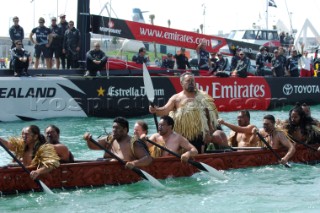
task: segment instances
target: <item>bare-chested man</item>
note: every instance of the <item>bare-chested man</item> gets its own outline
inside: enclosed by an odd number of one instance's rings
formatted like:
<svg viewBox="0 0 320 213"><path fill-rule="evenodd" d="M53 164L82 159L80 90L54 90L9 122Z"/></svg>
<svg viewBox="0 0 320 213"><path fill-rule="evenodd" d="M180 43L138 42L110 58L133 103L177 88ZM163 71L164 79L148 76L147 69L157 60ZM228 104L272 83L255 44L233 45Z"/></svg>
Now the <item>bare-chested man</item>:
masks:
<svg viewBox="0 0 320 213"><path fill-rule="evenodd" d="M177 133L173 131L174 124L174 120L169 116L162 116L159 122L158 127L158 133L153 134L150 138L150 140L163 145L170 150L177 153L180 153L182 148L184 152L185 151L181 156L181 160L185 162L187 162L189 158L194 156L198 154L198 152L196 148L184 137ZM161 155L158 157L161 157L169 155L169 153L165 151L162 151Z"/></svg>
<svg viewBox="0 0 320 213"><path fill-rule="evenodd" d="M122 117L118 117L114 119L112 135L99 139L98 142L99 144L109 150L120 158L127 162L126 167L131 169L134 167L146 166L152 163L152 158L144 146L140 143L134 140L128 135L129 127L128 121ZM84 138L87 142L88 148L95 150L102 150L90 141L91 137L92 137L90 133L85 133ZM104 158L109 158L111 157L108 153L104 153Z"/></svg>
<svg viewBox="0 0 320 213"><path fill-rule="evenodd" d="M302 107L298 104L292 109L291 108L289 115L289 119L281 123L280 124L279 126L285 130L293 139L294 140L305 143L310 144L318 143L320 139L320 129L317 125L316 121L309 116L308 117Z"/></svg>
<svg viewBox="0 0 320 213"><path fill-rule="evenodd" d="M231 129L232 130L229 137L228 141L230 146L237 147L255 147L260 146L259 139L255 133L254 135L254 129L257 127L251 124L250 123L250 114L248 110L243 110L238 113L237 121L238 119L238 126L227 122L222 119L218 119L219 124L224 125Z"/></svg>
<svg viewBox="0 0 320 213"><path fill-rule="evenodd" d="M283 157L281 159L280 163L285 165L288 161L294 154L296 150L292 142L288 139L283 131L275 128L275 119L273 115L265 115L263 121L263 129L260 130L260 134L263 136L273 149L279 149L285 146L288 150L287 154Z"/></svg>
<svg viewBox="0 0 320 213"><path fill-rule="evenodd" d="M46 129L45 131L45 135L48 143L52 144L54 147L57 153L60 158L60 163L72 163L74 162L74 158L72 153L69 150L67 146L61 143L60 142L60 130L57 126L53 125L49 125Z"/></svg>
<svg viewBox="0 0 320 213"><path fill-rule="evenodd" d="M180 82L183 90L177 94L173 95L166 104L164 107L149 107L149 111L159 116L169 115L175 121L174 131L186 138L196 147L199 153L203 152L205 143L213 142L219 145L227 146L227 138L224 132L220 130L217 130L218 122L217 124L218 113L213 98L203 91L197 89L193 74L186 72L180 76ZM210 135L210 137L206 136Z"/></svg>

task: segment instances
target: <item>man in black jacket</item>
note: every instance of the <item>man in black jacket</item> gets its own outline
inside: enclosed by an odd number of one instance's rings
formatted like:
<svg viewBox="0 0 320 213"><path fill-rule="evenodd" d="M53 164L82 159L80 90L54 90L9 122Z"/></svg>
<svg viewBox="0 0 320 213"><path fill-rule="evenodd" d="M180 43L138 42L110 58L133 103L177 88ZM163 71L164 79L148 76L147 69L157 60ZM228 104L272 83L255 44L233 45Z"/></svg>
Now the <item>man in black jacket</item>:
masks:
<svg viewBox="0 0 320 213"><path fill-rule="evenodd" d="M79 58L80 44L80 31L74 27L74 23L73 21L69 21L69 27L66 31L64 37L63 53L65 53L67 57L67 69L72 68L78 68L79 64L78 62Z"/></svg>
<svg viewBox="0 0 320 213"><path fill-rule="evenodd" d="M23 41L24 37L24 30L19 24L19 18L16 16L14 17L13 18L14 25L11 26L9 30L10 40L11 38L12 44L11 49L15 47L16 45L15 46L15 41L19 40Z"/></svg>
<svg viewBox="0 0 320 213"><path fill-rule="evenodd" d="M29 59L30 55L27 51L22 48L22 41L20 40L16 40L15 43L16 47L14 47L11 51L11 58L12 56L11 63L12 67L14 71L14 76L17 77L21 76L21 74L25 76L29 76L28 72L29 63Z"/></svg>
<svg viewBox="0 0 320 213"><path fill-rule="evenodd" d="M180 69L186 69L187 66L190 70L191 67L189 63L188 58L185 54L185 48L181 48L180 53L181 54L178 54L174 55L175 60L176 58L177 68Z"/></svg>
<svg viewBox="0 0 320 213"><path fill-rule="evenodd" d="M88 70L85 75L86 76L93 76L91 75L101 76L100 70L105 70L106 63L108 59L108 58L103 51L101 51L99 42L95 42L94 45L94 49L91 50L87 52L86 57L87 70Z"/></svg>

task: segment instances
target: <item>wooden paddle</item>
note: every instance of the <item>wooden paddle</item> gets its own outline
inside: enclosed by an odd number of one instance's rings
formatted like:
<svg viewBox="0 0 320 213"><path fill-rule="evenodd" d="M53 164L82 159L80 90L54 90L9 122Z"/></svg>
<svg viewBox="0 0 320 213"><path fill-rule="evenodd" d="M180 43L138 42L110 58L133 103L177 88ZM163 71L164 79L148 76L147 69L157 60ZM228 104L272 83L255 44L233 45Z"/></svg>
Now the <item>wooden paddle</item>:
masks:
<svg viewBox="0 0 320 213"><path fill-rule="evenodd" d="M151 77L149 73L145 64L144 62L143 64L143 78L145 89L147 96L148 99L151 106L154 107L154 89ZM153 113L155 123L156 127L156 130L158 130L158 124L157 117L155 113Z"/></svg>
<svg viewBox="0 0 320 213"><path fill-rule="evenodd" d="M295 142L296 143L301 144L310 149L314 151L319 151L317 149L311 146L310 145L303 142L299 141L295 139L290 135L288 133L289 138Z"/></svg>
<svg viewBox="0 0 320 213"><path fill-rule="evenodd" d="M146 172L136 167L134 167L130 170L132 170L136 173L141 177L149 181L154 185L158 187L165 187L159 181L152 176ZM126 165L126 162L113 153L109 150L104 147L96 141L91 137L90 138L90 142L91 142L110 155L121 163L121 164Z"/></svg>
<svg viewBox="0 0 320 213"><path fill-rule="evenodd" d="M259 132L256 133L260 139L267 147L276 157L279 161L281 161L281 157L279 156L277 152L276 153L270 145ZM291 166L287 163L283 165L286 166L284 167L291 168Z"/></svg>
<svg viewBox="0 0 320 213"><path fill-rule="evenodd" d="M206 164L201 162L197 162L191 159L190 158L187 162L196 167L200 170L204 171L214 177L219 179L224 180L228 179L227 177L220 172L214 168ZM175 156L180 159L181 157L182 156L170 150L165 147L160 145L155 142L148 139L147 140L148 142Z"/></svg>
<svg viewBox="0 0 320 213"><path fill-rule="evenodd" d="M22 163L6 146L0 141L0 144L11 157L21 166L24 171L30 175L30 172ZM45 193L50 194L54 194L43 182L38 179L36 179L34 180Z"/></svg>

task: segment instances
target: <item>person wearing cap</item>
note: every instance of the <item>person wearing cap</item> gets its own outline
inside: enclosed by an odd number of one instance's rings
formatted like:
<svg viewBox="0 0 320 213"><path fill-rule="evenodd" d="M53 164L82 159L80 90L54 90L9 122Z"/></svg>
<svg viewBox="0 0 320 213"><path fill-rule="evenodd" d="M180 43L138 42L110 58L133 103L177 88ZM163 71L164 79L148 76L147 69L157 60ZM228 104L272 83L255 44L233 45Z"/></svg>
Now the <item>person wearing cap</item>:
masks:
<svg viewBox="0 0 320 213"><path fill-rule="evenodd" d="M30 55L28 51L24 50L22 47L22 41L20 40L16 40L15 43L16 47L14 47L11 51L11 59L10 63L13 69L15 78L16 77L20 77L21 75L28 76L29 76L28 71L29 63L29 59Z"/></svg>
<svg viewBox="0 0 320 213"><path fill-rule="evenodd" d="M64 37L65 33L68 28L68 22L66 20L66 16L65 14L61 14L59 15L60 21L58 25L59 28L60 26L62 33L61 46L63 46ZM61 52L63 51L61 49L60 59L62 68L65 69L66 65L66 57L65 53Z"/></svg>
<svg viewBox="0 0 320 213"><path fill-rule="evenodd" d="M60 67L60 56L62 52L62 38L63 40L62 29L57 25L57 21L56 17L52 17L51 20L51 24L50 28L52 32L51 36L52 38L52 42L49 48L50 58L50 66L52 69L53 64L52 63L53 54L55 58L56 69L59 69Z"/></svg>
<svg viewBox="0 0 320 213"><path fill-rule="evenodd" d="M299 77L300 72L299 71L299 60L302 56L299 52L299 55L297 51L294 47L291 51L291 55L286 62L286 68L288 71L288 75L292 77Z"/></svg>
<svg viewBox="0 0 320 213"><path fill-rule="evenodd" d="M78 68L79 66L78 59L79 61L79 54L81 43L80 31L74 27L74 23L73 21L69 21L68 25L68 29L66 31L64 36L63 49L63 53L65 53L67 58L67 69L72 68Z"/></svg>
<svg viewBox="0 0 320 213"><path fill-rule="evenodd" d="M285 57L283 57L279 54L279 50L275 49L274 51L274 55L271 61L272 66L271 69L273 76L278 77L283 77L285 74Z"/></svg>
<svg viewBox="0 0 320 213"><path fill-rule="evenodd" d="M23 41L24 37L24 30L19 24L19 18L16 16L14 16L13 19L14 24L9 28L9 32L10 38L12 42L12 44L11 49L15 47L16 45L15 46L15 41L19 40Z"/></svg>
<svg viewBox="0 0 320 213"><path fill-rule="evenodd" d="M260 76L264 76L265 75L264 70L265 72L265 66L266 60L265 56L266 52L266 48L264 46L260 46L259 49L259 51L256 56L256 75Z"/></svg>
<svg viewBox="0 0 320 213"><path fill-rule="evenodd" d="M189 63L189 59L188 58L185 54L185 48L181 48L180 50L180 54L175 54L174 57L176 60L178 70L179 69L183 69L185 70L187 66L190 70L191 67Z"/></svg>
<svg viewBox="0 0 320 213"><path fill-rule="evenodd" d="M173 55L170 53L168 53L166 58L163 59L162 63L161 68L173 69L174 67L174 63L175 63L173 59Z"/></svg>
<svg viewBox="0 0 320 213"><path fill-rule="evenodd" d="M29 36L30 41L35 45L35 54L34 54L36 59L35 62L35 69L38 69L41 55L42 53L45 60L47 69L51 68L50 63L50 59L49 48L51 44L52 40L51 34L51 30L44 25L45 21L45 19L41 17L40 17L38 23L39 21L39 26L33 29L32 30ZM36 35L36 39L34 40L32 35Z"/></svg>

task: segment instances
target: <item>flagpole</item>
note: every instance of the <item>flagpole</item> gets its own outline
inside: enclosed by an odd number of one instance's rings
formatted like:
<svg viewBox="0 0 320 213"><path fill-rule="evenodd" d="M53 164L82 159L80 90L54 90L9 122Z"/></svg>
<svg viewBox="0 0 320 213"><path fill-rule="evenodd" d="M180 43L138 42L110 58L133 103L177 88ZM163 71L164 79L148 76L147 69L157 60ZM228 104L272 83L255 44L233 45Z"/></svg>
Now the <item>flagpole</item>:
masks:
<svg viewBox="0 0 320 213"><path fill-rule="evenodd" d="M269 4L269 0L266 0L266 28L268 31L268 10Z"/></svg>

